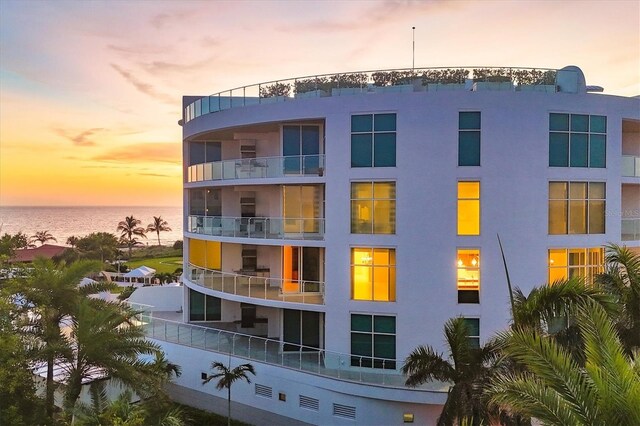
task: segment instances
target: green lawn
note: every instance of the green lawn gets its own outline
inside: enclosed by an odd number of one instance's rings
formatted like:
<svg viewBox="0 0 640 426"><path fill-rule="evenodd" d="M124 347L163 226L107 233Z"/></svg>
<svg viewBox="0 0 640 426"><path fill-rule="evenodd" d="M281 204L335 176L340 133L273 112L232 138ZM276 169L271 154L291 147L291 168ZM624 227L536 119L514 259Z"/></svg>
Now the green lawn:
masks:
<svg viewBox="0 0 640 426"><path fill-rule="evenodd" d="M131 261L126 263L126 264L130 269L134 269L144 265L145 266L155 269L157 273L173 273L176 269L182 267L182 257L176 256L170 257L162 257L143 259Z"/></svg>

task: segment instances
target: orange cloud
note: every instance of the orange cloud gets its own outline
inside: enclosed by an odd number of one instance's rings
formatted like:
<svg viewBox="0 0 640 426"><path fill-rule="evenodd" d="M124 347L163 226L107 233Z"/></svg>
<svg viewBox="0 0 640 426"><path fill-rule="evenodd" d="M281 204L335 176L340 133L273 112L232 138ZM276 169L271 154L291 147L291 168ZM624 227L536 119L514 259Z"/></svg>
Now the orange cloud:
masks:
<svg viewBox="0 0 640 426"><path fill-rule="evenodd" d="M127 145L112 149L102 154L94 156L92 159L95 161L116 162L124 162L153 163L155 162L177 164L181 164L182 158L182 149L180 143L139 143Z"/></svg>

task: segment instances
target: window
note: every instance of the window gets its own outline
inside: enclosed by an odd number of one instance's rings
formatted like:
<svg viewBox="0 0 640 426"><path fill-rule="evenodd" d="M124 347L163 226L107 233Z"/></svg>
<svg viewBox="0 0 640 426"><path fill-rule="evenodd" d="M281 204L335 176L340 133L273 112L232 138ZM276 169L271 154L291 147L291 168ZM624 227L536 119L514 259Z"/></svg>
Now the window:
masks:
<svg viewBox="0 0 640 426"><path fill-rule="evenodd" d="M594 248L565 248L549 249L549 284L573 277L581 277L585 279L587 283L592 284L596 275L604 271L604 249L599 247Z"/></svg>
<svg viewBox="0 0 640 426"><path fill-rule="evenodd" d="M457 277L458 303L479 303L480 269L480 253L479 249L457 249Z"/></svg>
<svg viewBox="0 0 640 426"><path fill-rule="evenodd" d="M605 183L599 182L549 182L549 234L605 234Z"/></svg>
<svg viewBox="0 0 640 426"><path fill-rule="evenodd" d="M351 314L351 365L373 368L395 369L396 346L395 342L396 338L396 320L394 316L389 316L358 314Z"/></svg>
<svg viewBox="0 0 640 426"><path fill-rule="evenodd" d="M467 328L468 333L467 338L472 347L479 348L480 346L480 318L464 318L463 320Z"/></svg>
<svg viewBox="0 0 640 426"><path fill-rule="evenodd" d="M195 141L190 143L189 144L189 157L190 165L214 162L221 161L221 142L201 142Z"/></svg>
<svg viewBox="0 0 640 426"><path fill-rule="evenodd" d="M189 321L217 321L221 320L221 299L216 297L209 296L190 289L189 290Z"/></svg>
<svg viewBox="0 0 640 426"><path fill-rule="evenodd" d="M351 182L351 232L357 234L395 234L395 228L396 186L395 182Z"/></svg>
<svg viewBox="0 0 640 426"><path fill-rule="evenodd" d="M351 167L396 167L396 113L385 113L383 114L373 114L351 115Z"/></svg>
<svg viewBox="0 0 640 426"><path fill-rule="evenodd" d="M352 299L357 300L380 301L395 301L395 249L377 248L351 248L351 263Z"/></svg>
<svg viewBox="0 0 640 426"><path fill-rule="evenodd" d="M481 116L481 112L459 112L458 166L480 166L480 140Z"/></svg>
<svg viewBox="0 0 640 426"><path fill-rule="evenodd" d="M284 172L294 174L318 174L320 165L319 163L320 143L320 127L311 125L299 126L287 125L283 127L283 140Z"/></svg>
<svg viewBox="0 0 640 426"><path fill-rule="evenodd" d="M480 182L464 181L458 182L457 221L457 231L458 235L480 235Z"/></svg>
<svg viewBox="0 0 640 426"><path fill-rule="evenodd" d="M549 118L549 167L581 167L606 168L606 143L607 121L606 116L577 114L550 113Z"/></svg>

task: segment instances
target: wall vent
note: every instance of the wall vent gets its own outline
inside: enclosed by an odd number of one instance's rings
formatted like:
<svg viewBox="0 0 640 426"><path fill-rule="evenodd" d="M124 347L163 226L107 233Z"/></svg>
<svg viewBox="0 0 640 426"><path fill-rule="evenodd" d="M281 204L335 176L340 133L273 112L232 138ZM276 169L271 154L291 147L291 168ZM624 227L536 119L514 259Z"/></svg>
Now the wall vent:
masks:
<svg viewBox="0 0 640 426"><path fill-rule="evenodd" d="M255 383L255 394L259 396L268 398L272 398L272 389L271 387Z"/></svg>
<svg viewBox="0 0 640 426"><path fill-rule="evenodd" d="M299 395L299 407L311 410L318 411L319 409L319 401L318 399L302 395Z"/></svg>
<svg viewBox="0 0 640 426"><path fill-rule="evenodd" d="M356 415L356 408L352 406L350 406L339 404L334 403L333 406L333 415L335 416L347 418L351 419L355 419Z"/></svg>

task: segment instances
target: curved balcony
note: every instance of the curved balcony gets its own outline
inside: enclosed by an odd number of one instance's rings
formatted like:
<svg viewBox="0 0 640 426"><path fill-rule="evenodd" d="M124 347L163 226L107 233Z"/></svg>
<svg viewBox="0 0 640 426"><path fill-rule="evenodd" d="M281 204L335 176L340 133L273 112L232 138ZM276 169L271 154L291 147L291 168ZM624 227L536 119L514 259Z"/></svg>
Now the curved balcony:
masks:
<svg viewBox="0 0 640 426"><path fill-rule="evenodd" d="M238 159L191 165L187 171L187 182L196 182L218 180L251 179L296 177L297 176L323 176L325 168L325 155L300 155L298 156L264 157L248 159Z"/></svg>
<svg viewBox="0 0 640 426"><path fill-rule="evenodd" d="M440 395L443 404L449 384L437 381L430 381L414 387L408 387L405 383L406 377L399 372L400 360L359 356L285 342L278 340L254 336L208 327L172 321L156 317L146 309L141 309L138 318L148 338L218 353L226 354L333 379L371 385L376 385L408 390L434 392ZM374 364L381 368L368 368L364 366ZM135 309L140 306L133 304Z"/></svg>
<svg viewBox="0 0 640 426"><path fill-rule="evenodd" d="M185 107L183 117L184 124L200 116L232 108L289 101L303 98L353 95L363 93L408 92L421 91L456 90L504 90L577 93L577 82L582 74L580 70L570 69L480 67L470 67L448 68L411 68L363 71L333 74L315 75L267 82L235 88L200 98Z"/></svg>
<svg viewBox="0 0 640 426"><path fill-rule="evenodd" d="M309 240L324 240L324 219L310 218L236 217L210 216L188 216L188 231L197 234L226 237L241 238L274 239Z"/></svg>
<svg viewBox="0 0 640 426"><path fill-rule="evenodd" d="M262 277L230 273L203 268L189 263L189 272L188 279L193 283L208 289L235 295L260 299L287 302L322 305L324 304L324 282L301 280L287 280L279 278Z"/></svg>

